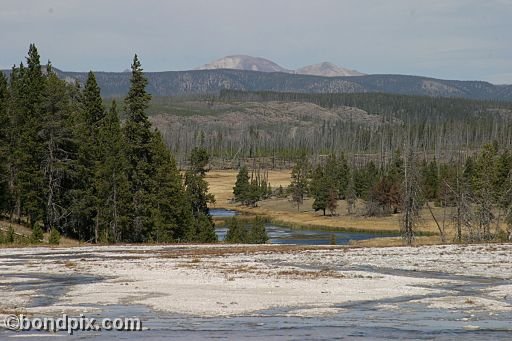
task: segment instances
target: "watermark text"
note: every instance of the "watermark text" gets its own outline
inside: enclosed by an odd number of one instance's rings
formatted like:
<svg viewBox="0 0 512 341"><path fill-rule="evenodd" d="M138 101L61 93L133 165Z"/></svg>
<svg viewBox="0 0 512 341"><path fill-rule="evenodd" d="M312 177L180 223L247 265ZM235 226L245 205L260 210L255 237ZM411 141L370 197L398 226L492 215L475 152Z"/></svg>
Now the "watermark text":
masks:
<svg viewBox="0 0 512 341"><path fill-rule="evenodd" d="M5 318L4 322L7 329L15 331L30 331L32 330L54 332L65 331L70 335L77 331L142 331L142 323L140 319L135 317L125 318L117 318L113 319L107 318L98 319L90 317L85 317L84 314L80 314L79 317L71 317L64 313L62 316L57 318L49 317L28 317L24 315L9 315Z"/></svg>

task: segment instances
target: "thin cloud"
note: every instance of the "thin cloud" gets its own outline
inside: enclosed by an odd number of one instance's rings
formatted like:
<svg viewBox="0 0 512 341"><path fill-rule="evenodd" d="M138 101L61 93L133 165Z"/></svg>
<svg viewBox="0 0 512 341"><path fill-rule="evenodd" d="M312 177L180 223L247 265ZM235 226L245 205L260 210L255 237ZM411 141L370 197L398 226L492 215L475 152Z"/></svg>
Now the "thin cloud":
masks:
<svg viewBox="0 0 512 341"><path fill-rule="evenodd" d="M247 54L269 58L288 68L296 68L308 64L327 61L369 73L401 73L425 75L442 78L496 80L512 83L509 64L495 62L512 57L512 46L508 41L507 32L512 32L512 0L433 0L429 1L411 0L271 0L149 0L144 2L131 0L70 0L26 1L4 0L0 9L0 37L3 47L0 57L0 67L5 68L22 60L30 43L35 41L44 60L51 59L55 66L67 70L86 71L90 69L98 70L119 71L126 69L134 53L140 53L145 70L152 71L190 69L228 54Z"/></svg>

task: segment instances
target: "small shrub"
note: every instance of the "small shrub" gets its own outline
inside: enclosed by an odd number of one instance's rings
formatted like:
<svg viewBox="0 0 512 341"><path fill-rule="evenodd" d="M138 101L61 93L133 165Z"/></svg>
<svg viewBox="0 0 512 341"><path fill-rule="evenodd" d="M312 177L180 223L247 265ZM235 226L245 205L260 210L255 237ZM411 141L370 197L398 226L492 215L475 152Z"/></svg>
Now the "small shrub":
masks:
<svg viewBox="0 0 512 341"><path fill-rule="evenodd" d="M227 223L228 230L226 236L225 241L231 243L243 243L246 241L247 237L247 230L243 224L236 218L231 218Z"/></svg>
<svg viewBox="0 0 512 341"><path fill-rule="evenodd" d="M44 237L43 231L39 225L37 225L33 227L31 238L31 242L35 244L40 243L43 241L43 237Z"/></svg>
<svg viewBox="0 0 512 341"><path fill-rule="evenodd" d="M509 240L509 233L506 231L502 229L500 229L497 233L495 237L495 240L501 242L508 242Z"/></svg>
<svg viewBox="0 0 512 341"><path fill-rule="evenodd" d="M250 221L241 221L236 218L230 219L227 223L228 230L225 241L231 243L259 244L263 244L267 242L269 238L266 232L265 225L265 220L260 217L258 217Z"/></svg>
<svg viewBox="0 0 512 341"><path fill-rule="evenodd" d="M286 198L287 194L285 190L281 184L276 191L276 196L279 198Z"/></svg>
<svg viewBox="0 0 512 341"><path fill-rule="evenodd" d="M66 261L64 264L64 265L66 268L70 268L71 269L76 268L77 264L76 262L70 261Z"/></svg>
<svg viewBox="0 0 512 341"><path fill-rule="evenodd" d="M13 227L11 226L9 226L5 240L5 242L11 244L15 242L15 232Z"/></svg>
<svg viewBox="0 0 512 341"><path fill-rule="evenodd" d="M269 238L265 228L265 223L263 219L257 216L249 230L249 231L246 242L248 243L255 244L263 244L267 242Z"/></svg>
<svg viewBox="0 0 512 341"><path fill-rule="evenodd" d="M52 228L50 231L49 240L49 244L54 245L59 245L60 243L61 235L59 231L55 228Z"/></svg>

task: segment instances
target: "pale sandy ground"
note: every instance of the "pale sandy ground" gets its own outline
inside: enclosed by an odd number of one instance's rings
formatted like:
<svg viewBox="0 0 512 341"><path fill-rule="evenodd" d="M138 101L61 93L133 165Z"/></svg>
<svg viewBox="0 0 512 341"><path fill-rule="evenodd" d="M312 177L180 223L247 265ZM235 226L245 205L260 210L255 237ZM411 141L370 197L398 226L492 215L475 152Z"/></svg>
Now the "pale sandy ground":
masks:
<svg viewBox="0 0 512 341"><path fill-rule="evenodd" d="M259 310L281 307L289 307L287 314L298 316L313 316L340 312L339 304L362 301L375 301L408 296L414 296L410 301L422 303L433 308L460 309L465 311L512 312L508 299L512 293L512 272L511 245L436 246L376 248L318 247L311 248L272 246L181 245L177 246L105 246L101 247L0 249L0 314L23 312L35 314L91 311L91 305L124 304L142 304L165 312L209 316L222 316L246 314L258 314ZM44 297L44 290L20 290L14 283L35 281L42 273L73 278L84 274L103 277L94 283L70 285L50 306L27 308L34 297ZM428 271L447 274L499 279L496 284L468 297L446 288L447 283L464 283L464 278L434 278ZM383 303L381 309L395 309L395 305Z"/></svg>

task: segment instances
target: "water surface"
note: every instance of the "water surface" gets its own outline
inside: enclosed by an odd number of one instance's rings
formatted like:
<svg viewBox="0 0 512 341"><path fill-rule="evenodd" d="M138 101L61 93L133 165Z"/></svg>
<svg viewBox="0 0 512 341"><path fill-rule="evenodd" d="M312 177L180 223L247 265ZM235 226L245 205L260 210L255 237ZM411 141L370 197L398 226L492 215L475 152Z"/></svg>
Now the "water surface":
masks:
<svg viewBox="0 0 512 341"><path fill-rule="evenodd" d="M273 244L286 244L309 245L326 245L331 244L331 240L334 236L337 245L342 245L347 244L351 241L363 240L375 238L381 238L384 236L394 236L389 234L385 235L378 233L350 232L341 232L318 229L294 229L287 227L274 224L266 224L266 230L269 237L269 242ZM238 214L237 212L232 210L218 209L211 209L210 212L213 217L232 217ZM216 232L217 236L220 241L224 241L227 231L227 227L217 227Z"/></svg>

